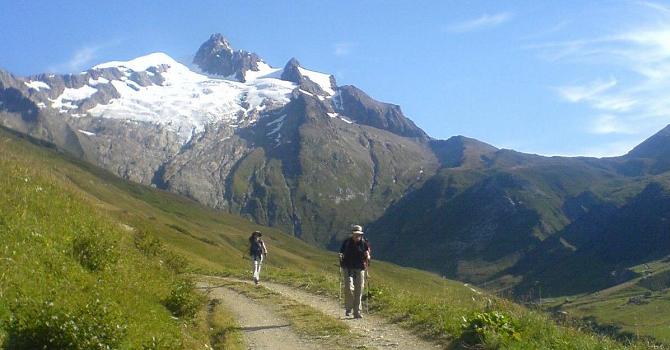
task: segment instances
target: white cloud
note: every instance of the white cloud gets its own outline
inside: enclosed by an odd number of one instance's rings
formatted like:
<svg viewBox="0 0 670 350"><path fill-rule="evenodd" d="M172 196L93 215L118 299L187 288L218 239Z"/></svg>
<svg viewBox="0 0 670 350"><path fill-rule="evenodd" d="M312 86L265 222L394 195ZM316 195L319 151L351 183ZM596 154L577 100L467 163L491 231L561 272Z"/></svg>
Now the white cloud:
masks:
<svg viewBox="0 0 670 350"><path fill-rule="evenodd" d="M449 26L447 30L451 32L461 33L474 31L482 29L487 28L495 27L511 20L513 16L510 12L501 12L493 15L485 14L475 19L455 23Z"/></svg>
<svg viewBox="0 0 670 350"><path fill-rule="evenodd" d="M633 135L639 132L638 130L619 118L618 116L610 114L605 114L597 117L592 121L589 132L597 134L629 134Z"/></svg>
<svg viewBox="0 0 670 350"><path fill-rule="evenodd" d="M119 39L115 39L96 45L89 45L81 47L76 50L68 61L53 65L47 69L51 72L66 73L72 73L79 72L88 68L94 64L100 56L100 52L104 49L113 46L120 45L123 40Z"/></svg>
<svg viewBox="0 0 670 350"><path fill-rule="evenodd" d="M613 78L611 78L607 81L597 80L589 84L580 86L566 86L558 88L559 94L565 99L571 102L579 102L585 100L589 100L615 86L618 82Z"/></svg>
<svg viewBox="0 0 670 350"><path fill-rule="evenodd" d="M556 61L612 68L608 78L595 79L589 83L565 85L556 89L559 96L568 102L584 104L595 112L591 120L586 122L589 132L596 134L620 134L637 135L641 138L645 134L652 133L670 123L670 11L667 7L651 3L643 3L638 7L653 12L654 21L648 20L635 27L613 34L562 42L548 43L533 46L545 58Z"/></svg>
<svg viewBox="0 0 670 350"><path fill-rule="evenodd" d="M333 45L333 51L334 55L342 57L343 56L347 56L351 54L354 46L354 44L349 42L340 42L342 43L337 43Z"/></svg>
<svg viewBox="0 0 670 350"><path fill-rule="evenodd" d="M89 64L93 62L96 58L98 53L101 48L100 46L88 46L80 48L76 51L68 61L55 65L49 68L49 71L67 73L79 72L87 68Z"/></svg>

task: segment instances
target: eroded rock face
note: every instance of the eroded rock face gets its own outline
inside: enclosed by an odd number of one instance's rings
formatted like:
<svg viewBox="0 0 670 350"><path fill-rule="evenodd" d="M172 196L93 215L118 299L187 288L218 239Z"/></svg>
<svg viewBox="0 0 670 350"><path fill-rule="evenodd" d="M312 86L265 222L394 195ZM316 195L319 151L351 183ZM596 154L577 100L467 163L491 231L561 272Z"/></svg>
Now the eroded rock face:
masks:
<svg viewBox="0 0 670 350"><path fill-rule="evenodd" d="M238 81L245 82L245 73L250 70L255 71L259 70L258 64L261 60L255 53L251 53L243 50L233 50L229 42L220 34L213 34L210 39L201 45L194 58L193 62L204 72L225 77L234 76Z"/></svg>

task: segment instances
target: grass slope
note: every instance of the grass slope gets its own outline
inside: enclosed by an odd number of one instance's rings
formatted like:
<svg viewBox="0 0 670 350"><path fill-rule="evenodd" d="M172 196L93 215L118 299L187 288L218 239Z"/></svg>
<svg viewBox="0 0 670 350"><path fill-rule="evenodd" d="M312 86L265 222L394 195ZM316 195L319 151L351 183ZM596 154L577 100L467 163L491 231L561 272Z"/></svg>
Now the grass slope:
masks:
<svg viewBox="0 0 670 350"><path fill-rule="evenodd" d="M159 261L168 255L149 257L135 247L135 239L116 222L105 217L107 212L96 207L79 188L70 183L64 173L54 170L66 163L52 152L46 152L2 132L0 136L0 243L0 344L9 349L46 348L81 349L131 348L176 348L201 347L206 344L207 336L195 315L199 306L197 298L189 299L192 294L178 292L179 287L189 284ZM175 309L187 305L173 297L184 297L183 301L193 301L193 308L184 314Z"/></svg>
<svg viewBox="0 0 670 350"><path fill-rule="evenodd" d="M190 303L180 303L180 291L191 290L168 266L183 266L179 257L185 257L194 272L227 275L248 276L250 262L245 259L248 234L260 228L271 251L264 274L271 279L336 296L338 287L336 254L317 249L279 231L255 225L241 218L208 209L182 197L123 181L102 170L0 131L0 167L3 198L0 213L3 241L0 251L3 268L0 277L0 337L8 348L32 334L31 320L45 318L44 326L53 317L67 317L88 326L90 338L106 336L111 348L162 347L151 343L171 337L173 347L200 348L213 336L206 331L207 317L202 309L191 321L172 315ZM468 286L435 275L376 261L371 267L369 308L453 348L468 346L492 348L543 349L619 349L625 345L596 335L557 325L546 316L485 294ZM170 250L154 248L161 245L151 237L157 237ZM630 348L646 348L645 344L634 343ZM49 314L52 302L59 313ZM75 310L96 310L91 315ZM171 313L165 305L176 305ZM71 323L58 323L67 329ZM79 348L94 348L87 343Z"/></svg>
<svg viewBox="0 0 670 350"><path fill-rule="evenodd" d="M670 343L670 261L666 259L639 265L631 268L642 276L621 284L593 293L575 296L548 299L544 307L565 312L574 317L582 318L595 323L598 328L629 338L648 337L656 339L664 343Z"/></svg>

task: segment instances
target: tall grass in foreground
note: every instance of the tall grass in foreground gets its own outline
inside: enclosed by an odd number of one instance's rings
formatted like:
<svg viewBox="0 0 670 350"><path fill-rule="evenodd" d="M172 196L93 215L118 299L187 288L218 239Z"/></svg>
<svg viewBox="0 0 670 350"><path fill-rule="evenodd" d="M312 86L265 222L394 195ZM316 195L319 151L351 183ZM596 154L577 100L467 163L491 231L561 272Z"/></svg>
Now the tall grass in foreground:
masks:
<svg viewBox="0 0 670 350"><path fill-rule="evenodd" d="M200 321L194 318L201 305L189 287L189 282L183 280L161 262L162 256L152 256L136 248L135 235L109 220L78 195L77 190L61 178L51 174L34 159L14 156L5 146L13 140L7 139L0 145L0 346L9 349L110 349L114 348L155 349L202 348L208 343L207 333L197 326Z"/></svg>

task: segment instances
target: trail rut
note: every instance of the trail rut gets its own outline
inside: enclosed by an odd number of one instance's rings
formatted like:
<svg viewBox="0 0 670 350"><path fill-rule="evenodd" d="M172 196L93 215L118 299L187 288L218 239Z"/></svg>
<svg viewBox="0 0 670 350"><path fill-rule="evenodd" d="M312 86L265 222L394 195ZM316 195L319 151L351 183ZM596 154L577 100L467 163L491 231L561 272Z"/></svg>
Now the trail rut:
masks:
<svg viewBox="0 0 670 350"><path fill-rule="evenodd" d="M198 282L197 287L209 290L209 297L213 299L219 299L226 308L232 313L240 327L246 344L248 349L258 350L265 349L292 350L310 350L322 349L319 345L311 343L308 341L300 338L291 328L289 322L276 314L263 305L254 301L247 297L225 287L213 287L208 284L203 282Z"/></svg>
<svg viewBox="0 0 670 350"><path fill-rule="evenodd" d="M369 349L394 349L431 350L443 348L439 344L431 343L421 339L395 324L391 323L383 318L374 315L364 314L362 319L355 319L344 316L344 311L339 305L338 301L325 296L316 295L303 291L299 289L276 283L266 282L262 282L263 287L267 288L275 292L280 294L285 298L293 299L298 302L312 307L328 315L342 320L346 322L353 332L364 335L363 339L356 341L357 345ZM230 281L251 283L250 282L232 278L211 277Z"/></svg>

